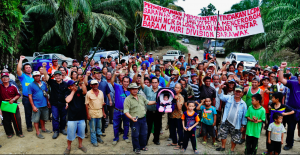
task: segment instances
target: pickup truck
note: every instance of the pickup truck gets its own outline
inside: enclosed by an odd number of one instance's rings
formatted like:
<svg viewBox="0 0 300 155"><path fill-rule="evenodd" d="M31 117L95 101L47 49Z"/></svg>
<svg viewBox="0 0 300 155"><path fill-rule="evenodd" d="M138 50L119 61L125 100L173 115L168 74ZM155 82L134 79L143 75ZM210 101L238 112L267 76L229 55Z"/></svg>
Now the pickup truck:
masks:
<svg viewBox="0 0 300 155"><path fill-rule="evenodd" d="M215 45L216 47L215 55L216 54L220 54L224 55L225 53L225 49L224 47L225 41L213 40L207 39L209 40L207 40L203 43L204 51L208 52L213 53L215 49Z"/></svg>
<svg viewBox="0 0 300 155"><path fill-rule="evenodd" d="M72 68L72 63L73 59L71 58L65 57L64 55L56 53L49 53L45 54L41 54L37 56L30 62L24 62L27 63L31 64L31 65L33 69L34 70L38 70L38 67L42 66L43 61L44 62L47 62L47 69L49 65L49 62L53 62L52 61L53 58L57 58L58 60L58 64L60 64L61 66L62 61L66 61L68 64L69 69L71 66ZM27 58L26 56L25 59Z"/></svg>
<svg viewBox="0 0 300 155"><path fill-rule="evenodd" d="M30 62L32 62L36 56L37 57L39 55L45 54L42 52L34 52L32 57L30 56L25 56L25 60L24 58L23 63Z"/></svg>
<svg viewBox="0 0 300 155"><path fill-rule="evenodd" d="M171 61L171 62L175 61L174 58L175 56L177 60L178 58L178 57L182 55L185 59L185 56L181 51L177 50L170 50L164 55L163 56L163 62L167 62Z"/></svg>

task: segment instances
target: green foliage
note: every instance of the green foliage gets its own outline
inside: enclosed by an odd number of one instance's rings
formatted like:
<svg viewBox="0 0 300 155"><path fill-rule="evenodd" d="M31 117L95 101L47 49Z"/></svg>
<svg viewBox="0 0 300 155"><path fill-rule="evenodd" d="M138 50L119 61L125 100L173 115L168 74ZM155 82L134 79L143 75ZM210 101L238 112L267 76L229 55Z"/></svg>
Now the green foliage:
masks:
<svg viewBox="0 0 300 155"><path fill-rule="evenodd" d="M0 48L2 52L3 53L7 53L14 54L18 52L18 43L19 33L21 28L21 24L24 23L22 19L23 16L21 12L18 8L18 6L20 2L19 0L16 0L12 1L2 1L0 4L0 23L1 27L0 32Z"/></svg>
<svg viewBox="0 0 300 155"><path fill-rule="evenodd" d="M79 42L80 43L79 48L79 56L82 57L87 54L88 54L89 51L92 45L92 40L89 38L92 38L92 36L89 32L88 24L84 23L82 23L78 22L78 35L77 39Z"/></svg>
<svg viewBox="0 0 300 155"><path fill-rule="evenodd" d="M216 13L215 14L216 9L214 5L210 3L207 7L203 7L201 10L200 8L201 12L200 14L197 15L206 16L215 15Z"/></svg>

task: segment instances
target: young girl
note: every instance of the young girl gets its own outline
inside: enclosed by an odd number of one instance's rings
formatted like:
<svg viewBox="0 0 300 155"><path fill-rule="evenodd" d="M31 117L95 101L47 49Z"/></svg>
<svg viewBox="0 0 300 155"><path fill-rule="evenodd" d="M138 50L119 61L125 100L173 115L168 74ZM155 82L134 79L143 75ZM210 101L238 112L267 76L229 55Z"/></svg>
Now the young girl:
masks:
<svg viewBox="0 0 300 155"><path fill-rule="evenodd" d="M274 151L275 153L275 155L276 155L280 154L281 150L281 145L283 144L283 140L284 132L286 132L286 131L282 123L283 117L284 116L280 113L275 113L273 117L274 118L274 122L269 125L268 130L268 142L270 145L270 147L268 151L270 155L272 155Z"/></svg>
<svg viewBox="0 0 300 155"><path fill-rule="evenodd" d="M204 136L203 137L203 144L206 145L207 141L207 133L209 133L213 140L213 145L216 146L217 146L217 143L215 143L215 131L214 127L216 124L216 120L217 114L216 109L215 107L211 105L211 99L209 98L204 99L206 100L202 100L201 104L198 105L197 110L201 110L202 114L202 118L201 123L202 121L202 131ZM206 106L201 106L204 104Z"/></svg>
<svg viewBox="0 0 300 155"><path fill-rule="evenodd" d="M196 127L200 120L200 119L197 114L194 110L195 106L195 103L193 102L189 102L187 111L184 112L181 118L182 120L183 127L184 131L183 148L182 147L181 153L185 152L188 145L189 138L191 140L192 146L195 154L199 154L199 152L197 150L196 139L195 135Z"/></svg>

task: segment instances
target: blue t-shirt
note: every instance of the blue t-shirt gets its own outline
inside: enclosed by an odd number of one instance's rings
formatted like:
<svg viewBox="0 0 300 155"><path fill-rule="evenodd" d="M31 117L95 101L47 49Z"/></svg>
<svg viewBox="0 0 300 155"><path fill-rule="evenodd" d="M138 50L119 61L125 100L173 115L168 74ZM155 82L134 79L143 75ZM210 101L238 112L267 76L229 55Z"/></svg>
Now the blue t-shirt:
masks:
<svg viewBox="0 0 300 155"><path fill-rule="evenodd" d="M141 66L145 63L147 67L147 69L148 69L150 65L149 61L146 60L142 62L141 65Z"/></svg>
<svg viewBox="0 0 300 155"><path fill-rule="evenodd" d="M28 98L28 88L29 84L30 84L34 81L33 77L31 77L27 75L24 73L23 72L21 76L18 76L19 81L20 80L22 87L22 92L23 96L27 96Z"/></svg>
<svg viewBox="0 0 300 155"><path fill-rule="evenodd" d="M290 94L289 98L288 105L289 106L295 109L300 109L300 85L298 81L287 80L287 84L286 85L290 90Z"/></svg>
<svg viewBox="0 0 300 155"><path fill-rule="evenodd" d="M102 91L104 96L104 101L110 102L109 101L107 98L107 95L111 93L109 92L111 92L107 82L105 79L105 81L101 80L102 81L97 83L99 83L98 89ZM93 80L89 80L88 83L89 87L90 86L90 82ZM110 103L105 103L108 104Z"/></svg>
<svg viewBox="0 0 300 155"><path fill-rule="evenodd" d="M188 128L192 127L195 123L200 121L200 119L197 113L195 112L191 115L188 114L186 110L184 113L183 111L183 114L181 118L183 120L185 120L185 127ZM192 130L192 131L196 131L196 125Z"/></svg>
<svg viewBox="0 0 300 155"><path fill-rule="evenodd" d="M159 79L159 86L164 87L166 87L165 79L161 76L157 79ZM155 75L151 74L150 75L150 79L152 79L153 77L157 77Z"/></svg>
<svg viewBox="0 0 300 155"><path fill-rule="evenodd" d="M44 97L42 89L43 90L47 92L47 87L46 85L42 80L41 84L42 82L41 90L39 87L36 83L32 82L33 83L29 84L28 89L28 94L31 94L32 96L33 102L35 106L35 107L39 108L42 107L46 107L47 105L47 101L46 97ZM24 89L23 90L24 92Z"/></svg>
<svg viewBox="0 0 300 155"><path fill-rule="evenodd" d="M183 63L184 68L187 68L185 67L189 64L186 62Z"/></svg>
<svg viewBox="0 0 300 155"><path fill-rule="evenodd" d="M208 109L207 110L205 106L201 106L200 109L202 113L202 117L201 122L207 125L213 125L214 121L214 115L217 114L215 107L212 106Z"/></svg>
<svg viewBox="0 0 300 155"><path fill-rule="evenodd" d="M153 62L154 62L154 58L152 57L153 58L149 57L149 60L148 60L150 64Z"/></svg>
<svg viewBox="0 0 300 155"><path fill-rule="evenodd" d="M130 91L127 90L127 91L124 90L122 86L123 85L120 85L116 83L114 83L115 97L115 108L122 110L124 109L124 102L126 97L130 95Z"/></svg>

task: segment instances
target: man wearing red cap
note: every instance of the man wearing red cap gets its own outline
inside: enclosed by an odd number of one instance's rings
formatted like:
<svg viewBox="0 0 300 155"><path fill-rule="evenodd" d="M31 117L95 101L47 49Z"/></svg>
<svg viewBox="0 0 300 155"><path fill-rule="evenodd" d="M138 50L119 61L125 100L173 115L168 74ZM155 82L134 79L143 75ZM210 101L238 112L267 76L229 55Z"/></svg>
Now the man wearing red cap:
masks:
<svg viewBox="0 0 300 155"><path fill-rule="evenodd" d="M23 138L24 136L22 132L21 119L19 108L17 105L16 112L14 113L6 111L1 111L0 109L0 115L4 116L3 117L3 123L4 129L6 133L8 139L12 138L15 134L11 124L11 122L13 123L16 134L18 137ZM0 84L0 104L6 104L1 102L9 102L9 104L17 103L15 102L20 98L20 94L16 86L12 84L9 83L9 74L7 73L2 73L1 76L2 84Z"/></svg>

